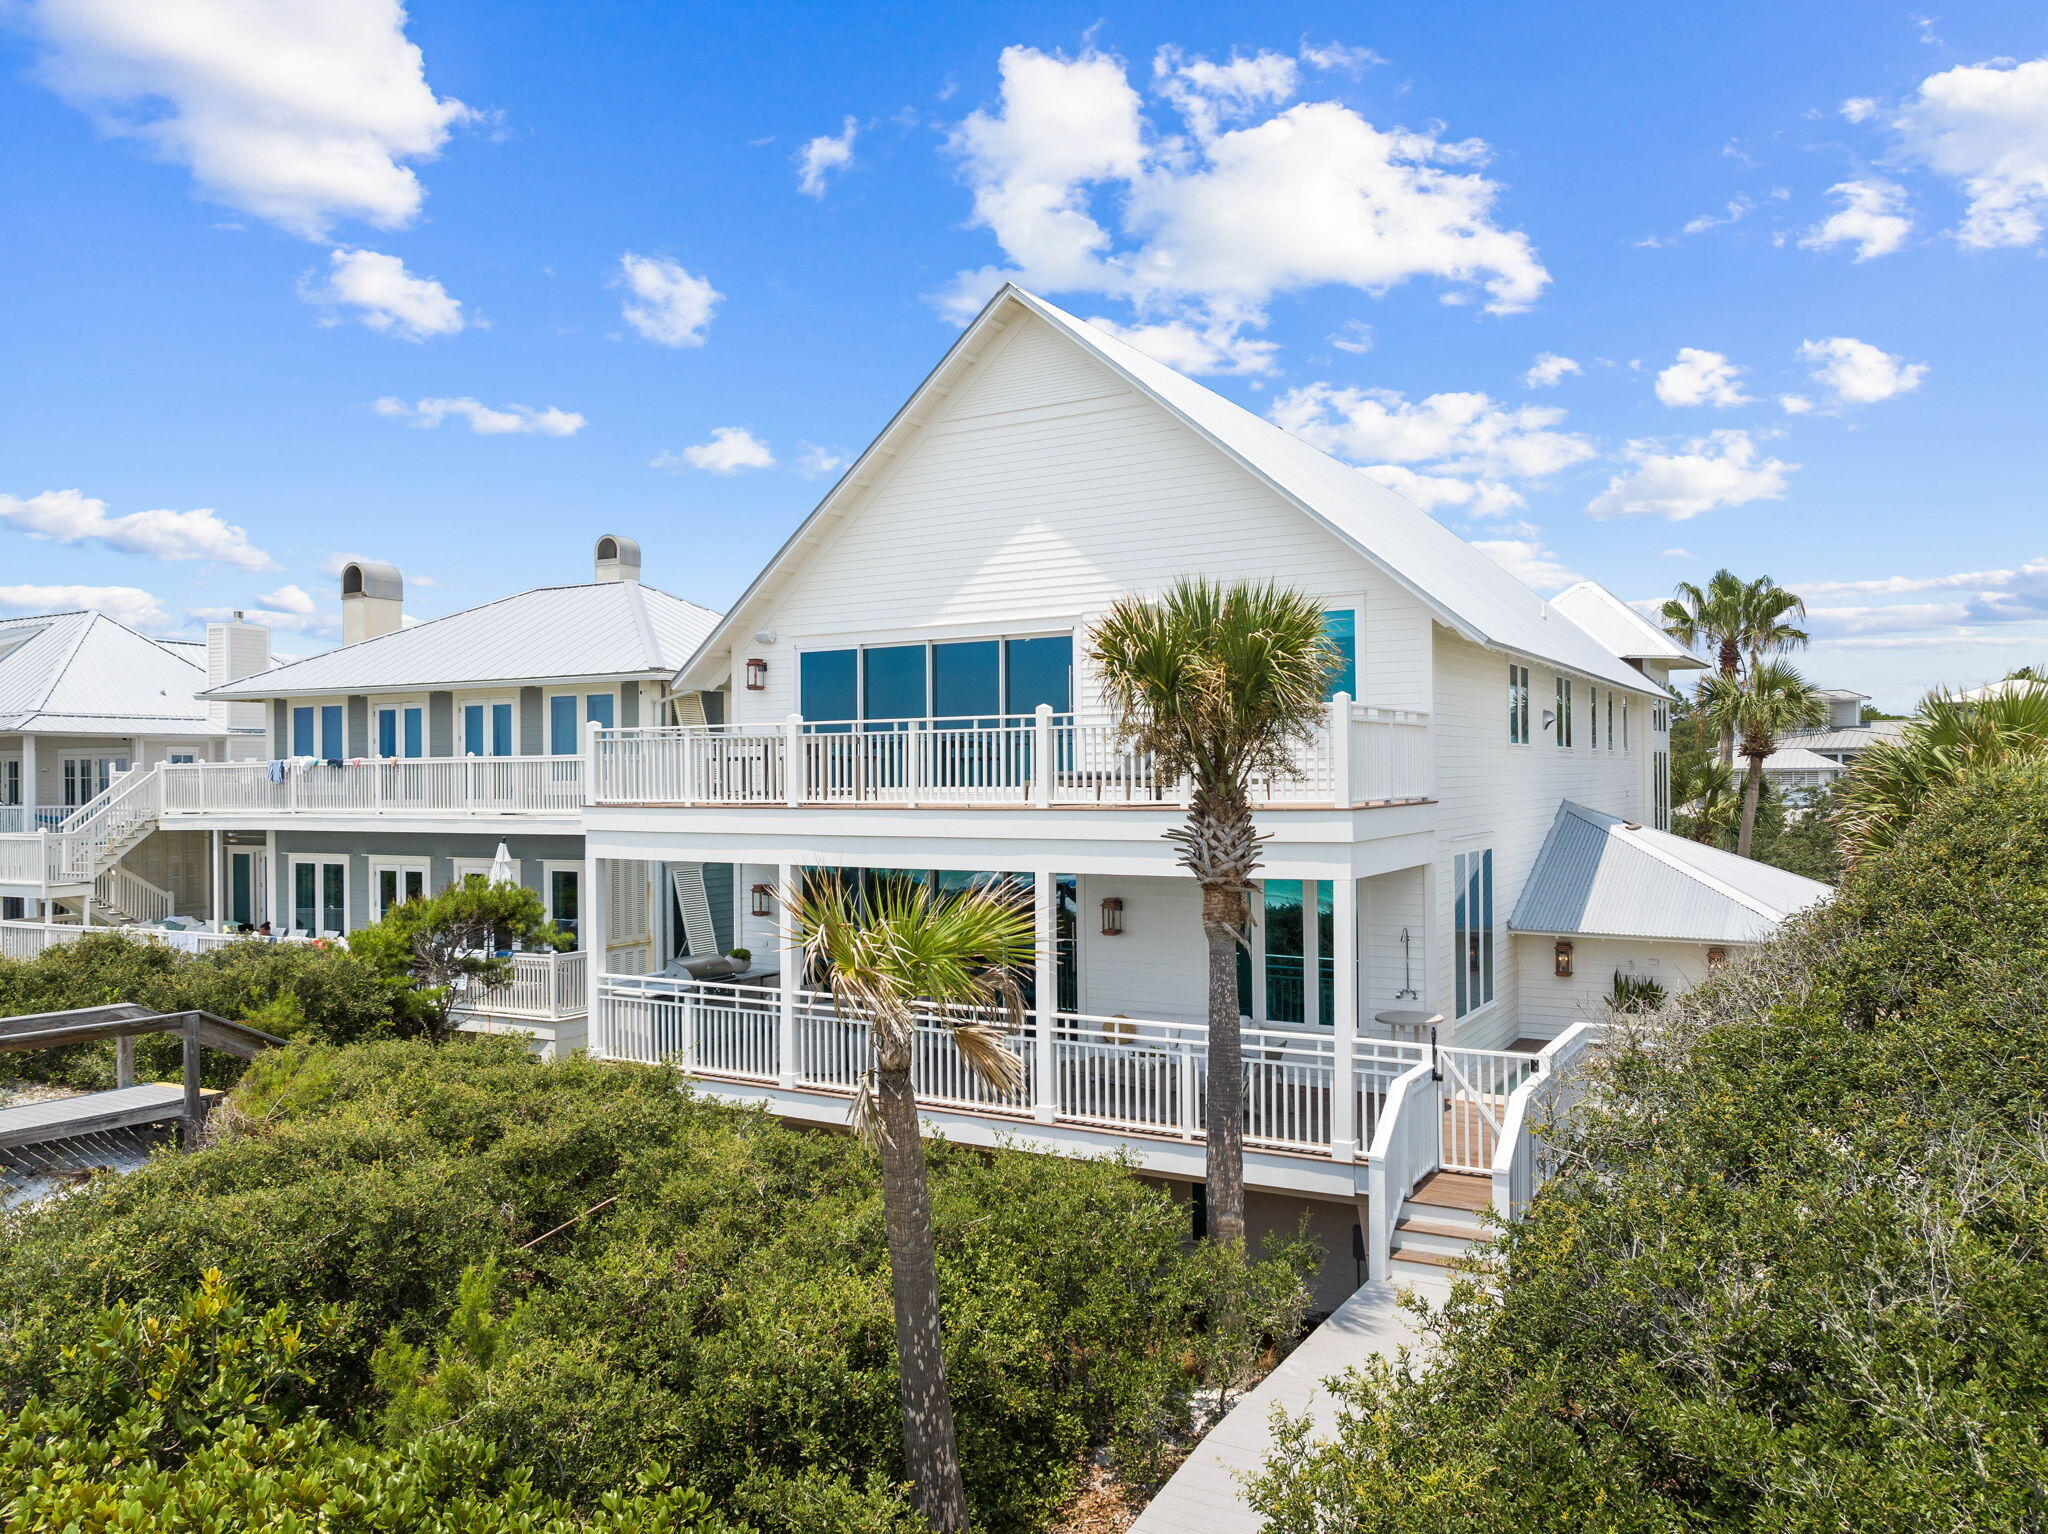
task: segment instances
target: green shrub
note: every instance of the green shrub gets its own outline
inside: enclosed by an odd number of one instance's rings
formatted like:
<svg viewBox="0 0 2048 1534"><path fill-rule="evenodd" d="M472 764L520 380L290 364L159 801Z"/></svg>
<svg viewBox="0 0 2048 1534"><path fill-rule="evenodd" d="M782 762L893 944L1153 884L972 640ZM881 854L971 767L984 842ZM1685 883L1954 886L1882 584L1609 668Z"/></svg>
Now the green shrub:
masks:
<svg viewBox="0 0 2048 1534"><path fill-rule="evenodd" d="M666 1069L530 1059L513 1040L463 1037L437 1049L407 1042L290 1050L258 1060L232 1098L218 1145L91 1185L0 1233L0 1406L55 1385L81 1317L120 1301L167 1306L218 1267L252 1303L309 1315L334 1306L332 1343L303 1386L308 1409L364 1426L392 1447L433 1442L451 1426L494 1445L544 1493L590 1507L653 1461L688 1467L692 1483L738 1517L793 1534L838 1527L894 1534L901 1440L886 1252L873 1151L848 1137L799 1129L694 1096ZM1219 1307L1211 1258L1186 1250L1184 1211L1119 1165L932 1144L929 1161L949 1364L971 1504L988 1530L1029 1529L1070 1491L1089 1450L1186 1423L1195 1394L1241 1369L1259 1334L1298 1326L1313 1255L1297 1242L1234 1277L1242 1301Z"/></svg>
<svg viewBox="0 0 2048 1534"><path fill-rule="evenodd" d="M1491 1525L1533 1530L2036 1530L2048 1495L2048 1269L2048 1167L2039 1115L2048 1093L2048 1044L2038 1000L2048 989L2048 768L2038 765L1978 776L1932 801L1893 847L1854 868L1835 902L1667 1009L1594 1071L1592 1108L1566 1128L1578 1155L1497 1248L1498 1291L1466 1287L1438 1319L1435 1367L1388 1366L1352 1376L1335 1443L1315 1446L1296 1424L1255 1493L1276 1534L1336 1529L1441 1531Z"/></svg>

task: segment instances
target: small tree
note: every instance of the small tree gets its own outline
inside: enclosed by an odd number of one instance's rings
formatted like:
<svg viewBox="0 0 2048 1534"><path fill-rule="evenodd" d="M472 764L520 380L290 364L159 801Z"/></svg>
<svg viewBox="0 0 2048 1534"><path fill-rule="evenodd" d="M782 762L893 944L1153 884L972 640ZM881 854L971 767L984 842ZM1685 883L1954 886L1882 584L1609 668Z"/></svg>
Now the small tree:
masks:
<svg viewBox="0 0 2048 1534"><path fill-rule="evenodd" d="M557 950L571 947L573 938L549 921L539 895L525 887L471 876L434 895L391 906L382 920L350 935L350 951L374 967L415 1021L437 1043L452 1033L451 1012L464 993L507 984L513 967L503 953L513 948Z"/></svg>
<svg viewBox="0 0 2048 1534"><path fill-rule="evenodd" d="M1738 856L1749 857L1753 843L1757 811L1763 783L1763 763L1775 750L1778 735L1819 725L1826 719L1826 707L1816 691L1792 668L1776 661L1753 666L1747 673L1733 681L1716 674L1701 685L1702 704L1709 718L1738 737L1739 751L1747 763L1737 847Z"/></svg>

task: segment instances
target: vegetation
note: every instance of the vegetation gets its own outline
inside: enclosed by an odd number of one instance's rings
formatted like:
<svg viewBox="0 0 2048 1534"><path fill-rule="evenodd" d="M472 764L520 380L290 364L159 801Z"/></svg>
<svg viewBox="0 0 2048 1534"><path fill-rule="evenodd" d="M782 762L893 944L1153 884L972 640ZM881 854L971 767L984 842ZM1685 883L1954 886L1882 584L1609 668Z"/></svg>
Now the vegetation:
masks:
<svg viewBox="0 0 2048 1534"><path fill-rule="evenodd" d="M1094 630L1091 656L1132 747L1152 757L1162 777L1189 779L1192 789L1184 825L1166 834L1181 847L1179 860L1200 884L1207 954L1208 1080L1206 1115L1207 1191L1211 1234L1222 1243L1244 1239L1243 1112L1236 961L1250 922L1249 902L1261 852L1250 803L1255 780L1293 775L1295 754L1323 715L1326 690L1342 661L1327 635L1319 601L1269 583L1223 586L1193 578L1181 580L1156 602L1133 597L1119 602Z"/></svg>
<svg viewBox="0 0 2048 1534"><path fill-rule="evenodd" d="M455 1031L450 1013L465 991L504 985L512 978L511 950L566 949L574 940L552 923L538 894L520 885L471 877L455 882L437 893L391 906L381 920L351 934L349 950L384 980L394 1009L417 1024L429 1038L441 1040Z"/></svg>
<svg viewBox="0 0 2048 1534"><path fill-rule="evenodd" d="M883 1206L874 1147L698 1099L668 1069L529 1059L513 1040L462 1037L438 1047L396 1040L343 1048L303 1045L258 1059L215 1120L219 1140L0 1222L0 1418L20 1417L0 1470L21 1484L76 1479L136 1498L167 1477L192 1506L299 1494L296 1481L267 1488L242 1476L245 1462L348 1487L351 1496L489 1503L464 1529L520 1528L514 1513L615 1520L617 1528L698 1528L694 1489L730 1521L769 1534L907 1534L898 1378ZM1297 1240L1254 1262L1239 1249L1185 1249L1186 1211L1115 1164L926 1145L937 1282L969 1513L991 1533L1042 1527L1097 1451L1140 1478L1171 1462L1170 1446L1217 1389L1239 1388L1266 1335L1288 1337L1299 1323L1311 1253ZM133 1324L180 1314L217 1268L246 1318L303 1330L289 1380L262 1385L277 1415L244 1427L234 1390L183 1396L207 1439L196 1450L155 1443L115 1462L102 1450L122 1403L100 1400L77 1372L105 1309L127 1303ZM422 1522L331 1516L326 1528L435 1527ZM265 1527L220 1513L205 1528Z"/></svg>
<svg viewBox="0 0 2048 1534"><path fill-rule="evenodd" d="M1803 600L1777 586L1767 575L1745 582L1724 568L1716 572L1704 588L1690 582L1679 583L1673 598L1666 601L1660 614L1666 631L1683 644L1710 657L1723 686L1732 685L1745 669L1754 670L1768 657L1808 643L1808 635L1787 620L1805 618ZM1717 720L1722 765L1733 767L1736 733L1732 719Z"/></svg>
<svg viewBox="0 0 2048 1534"><path fill-rule="evenodd" d="M1836 823L1837 791L1831 787L1795 791L1787 804L1766 784L1757 824L1757 841L1752 853L1757 860L1830 885L1840 880L1844 866Z"/></svg>
<svg viewBox="0 0 2048 1534"><path fill-rule="evenodd" d="M1738 856L1749 857L1752 849L1765 760L1775 751L1779 735L1819 725L1826 719L1826 704L1797 671L1781 662L1750 663L1739 676L1714 675L1701 684L1699 691L1701 711L1726 740L1732 736L1746 765L1736 848Z"/></svg>
<svg viewBox="0 0 2048 1534"><path fill-rule="evenodd" d="M2037 1001L2048 988L2048 760L1996 764L1944 789L1848 873L1834 901L1631 1030L1590 1077L1585 1108L1554 1130L1568 1145L1567 1168L1494 1248L1497 1287L1463 1286L1432 1324L1441 1348L1428 1370L1409 1360L1350 1376L1334 1444L1311 1444L1299 1423L1288 1430L1254 1494L1275 1534L1352 1530L1770 1530L1774 1534L2038 1529L2048 1480L2048 1374L2038 1364L2048 1343L2048 1172L2039 1105L2048 1094L2048 1038Z"/></svg>
<svg viewBox="0 0 2048 1534"><path fill-rule="evenodd" d="M1024 1068L1003 1037L1022 1022L1020 975L1034 957L1033 911L1012 889L979 887L939 896L920 880L881 879L860 896L840 880L813 880L792 914L794 937L815 970L825 975L836 1006L866 1026L874 1055L854 1104L853 1125L878 1149L899 1366L903 1452L917 1506L934 1528L950 1532L966 1528L967 1512L952 1406L945 1385L936 1255L912 1069L921 1018L937 1020L949 1045L992 1092L1007 1096L1021 1085Z"/></svg>
<svg viewBox="0 0 2048 1534"><path fill-rule="evenodd" d="M1861 753L1837 792L1834 818L1847 860L1852 861L1891 846L1927 804L1946 789L2000 763L2038 759L2048 754L2048 688L2024 688L1976 701L1938 692L1925 699L1898 739L1876 743Z"/></svg>

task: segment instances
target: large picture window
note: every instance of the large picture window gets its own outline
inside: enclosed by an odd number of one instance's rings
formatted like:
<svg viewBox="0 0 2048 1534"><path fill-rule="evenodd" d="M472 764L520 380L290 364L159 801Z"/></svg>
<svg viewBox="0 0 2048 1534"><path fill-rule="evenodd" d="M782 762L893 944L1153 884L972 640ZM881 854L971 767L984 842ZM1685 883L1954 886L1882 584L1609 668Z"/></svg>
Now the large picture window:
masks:
<svg viewBox="0 0 2048 1534"><path fill-rule="evenodd" d="M1555 715L1553 723L1555 745L1569 748L1573 743L1573 685L1570 679L1558 676L1555 685Z"/></svg>
<svg viewBox="0 0 2048 1534"><path fill-rule="evenodd" d="M1508 711L1509 739L1511 744L1524 745L1530 742L1530 686L1529 671L1526 666L1510 665L1508 669Z"/></svg>
<svg viewBox="0 0 2048 1534"><path fill-rule="evenodd" d="M1356 613L1353 609L1327 610L1323 615L1325 634L1341 656L1341 664L1326 686L1325 699L1331 699L1341 693L1357 700L1357 670Z"/></svg>
<svg viewBox="0 0 2048 1534"><path fill-rule="evenodd" d="M928 719L969 726L1007 715L1027 715L1044 705L1061 715L1072 710L1072 637L1062 635L804 651L798 657L799 709L813 726L860 723L885 724Z"/></svg>
<svg viewBox="0 0 2048 1534"><path fill-rule="evenodd" d="M1494 1000L1494 962L1493 869L1491 849L1478 852L1457 854L1453 859L1455 968L1454 990L1455 1016L1462 1017Z"/></svg>

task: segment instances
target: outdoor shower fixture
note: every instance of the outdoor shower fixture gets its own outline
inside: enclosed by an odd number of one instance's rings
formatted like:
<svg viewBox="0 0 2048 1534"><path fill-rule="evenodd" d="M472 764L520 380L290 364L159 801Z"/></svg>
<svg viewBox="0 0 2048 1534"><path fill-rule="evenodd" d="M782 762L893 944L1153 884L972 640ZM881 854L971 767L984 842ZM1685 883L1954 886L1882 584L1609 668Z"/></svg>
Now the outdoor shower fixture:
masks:
<svg viewBox="0 0 2048 1534"><path fill-rule="evenodd" d="M1404 972L1404 985L1396 994L1396 999L1416 999L1420 993L1413 987L1412 975L1411 934L1409 928L1403 927L1400 937L1403 952Z"/></svg>

